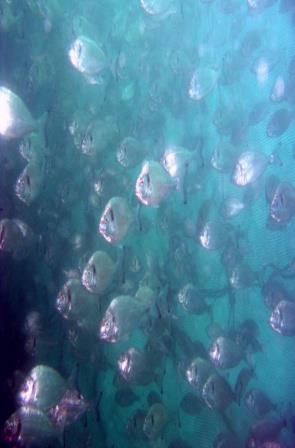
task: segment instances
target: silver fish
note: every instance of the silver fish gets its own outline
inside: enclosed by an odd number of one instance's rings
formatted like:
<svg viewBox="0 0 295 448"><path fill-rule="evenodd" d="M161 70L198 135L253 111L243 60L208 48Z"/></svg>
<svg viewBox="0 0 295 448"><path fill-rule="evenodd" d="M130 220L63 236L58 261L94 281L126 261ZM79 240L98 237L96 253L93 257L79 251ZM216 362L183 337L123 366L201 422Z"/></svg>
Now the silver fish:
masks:
<svg viewBox="0 0 295 448"><path fill-rule="evenodd" d="M247 408L255 417L261 417L271 411L276 409L276 407L271 401L267 395L262 390L253 388L251 389L245 394L244 401Z"/></svg>
<svg viewBox="0 0 295 448"><path fill-rule="evenodd" d="M269 322L273 330L282 335L283 336L295 336L295 303L291 301L285 300L281 300L276 306L273 310L270 317Z"/></svg>
<svg viewBox="0 0 295 448"><path fill-rule="evenodd" d="M154 17L163 19L170 15L175 13L176 11L176 5L175 0L140 0L141 7L142 7L145 13L149 15Z"/></svg>
<svg viewBox="0 0 295 448"><path fill-rule="evenodd" d="M188 174L189 167L192 161L195 156L195 154L187 149L179 146L169 146L165 151L162 157L161 162L164 168L176 182L177 189L182 191L184 197L186 196L186 192L184 192L184 182L185 178Z"/></svg>
<svg viewBox="0 0 295 448"><path fill-rule="evenodd" d="M121 142L117 150L116 154L117 162L125 168L132 168L139 164L144 157L146 151L143 146L139 141L132 137L125 137Z"/></svg>
<svg viewBox="0 0 295 448"><path fill-rule="evenodd" d="M84 269L82 276L82 283L88 291L99 294L103 294L111 284L116 268L114 262L106 252L100 251L96 251L90 258L87 263Z"/></svg>
<svg viewBox="0 0 295 448"><path fill-rule="evenodd" d="M147 206L157 206L167 197L174 185L173 181L169 175L164 169L161 164L155 161L148 161L144 162L140 173L136 181L135 190L135 194L139 201L143 204Z"/></svg>
<svg viewBox="0 0 295 448"><path fill-rule="evenodd" d="M83 414L89 410L90 406L86 399L75 389L69 388L65 393L57 404L52 408L50 410L48 414L51 420L57 428L63 428L70 425L79 419Z"/></svg>
<svg viewBox="0 0 295 448"><path fill-rule="evenodd" d="M67 384L64 378L54 369L45 365L38 365L30 371L19 391L17 397L19 404L23 406L31 406L39 409L45 411L56 405L66 391Z"/></svg>
<svg viewBox="0 0 295 448"><path fill-rule="evenodd" d="M195 314L201 314L205 312L210 310L210 307L206 303L200 291L195 287L191 284L186 284L179 292L177 297L180 304L181 303L184 309L190 313Z"/></svg>
<svg viewBox="0 0 295 448"><path fill-rule="evenodd" d="M34 241L34 235L32 231L28 225L24 222L18 219L7 219L5 218L0 221L0 251L8 252L12 254L16 259L24 258L27 254Z"/></svg>
<svg viewBox="0 0 295 448"><path fill-rule="evenodd" d="M122 295L113 299L109 305L102 319L99 330L99 338L105 341L115 343L123 340L127 340L132 332L140 325L147 316L145 315L146 309L136 298L126 295Z"/></svg>
<svg viewBox="0 0 295 448"><path fill-rule="evenodd" d="M133 217L131 209L126 199L122 197L112 197L108 202L105 207L100 219L99 226L99 232L103 237L106 241L112 244L120 243L126 236L133 220Z"/></svg>
<svg viewBox="0 0 295 448"><path fill-rule="evenodd" d="M35 131L40 131L44 125L47 115L47 114L40 118L40 120L34 120L31 114L24 103L22 99L10 90L2 86L0 88L0 135L11 139L23 137L28 134Z"/></svg>
<svg viewBox="0 0 295 448"><path fill-rule="evenodd" d="M233 392L230 386L224 377L223 377L215 373L208 378L203 388L202 395L203 398L209 408L223 411L234 401L235 397Z"/></svg>
<svg viewBox="0 0 295 448"><path fill-rule="evenodd" d="M39 163L33 162L29 162L22 172L18 178L16 182L15 189L16 196L23 202L27 205L29 205L37 198L40 193L43 183L43 174L42 167Z"/></svg>
<svg viewBox="0 0 295 448"><path fill-rule="evenodd" d="M295 212L295 189L293 185L287 182L280 182L274 190L272 199L271 200L269 208L269 215L272 220L281 225L285 224L294 216Z"/></svg>
<svg viewBox="0 0 295 448"><path fill-rule="evenodd" d="M95 41L88 37L83 35L79 35L71 45L68 55L71 63L79 72L83 74L90 84L98 84L102 82L100 77L101 73L107 66L107 59L104 52L101 47Z"/></svg>
<svg viewBox="0 0 295 448"><path fill-rule="evenodd" d="M43 411L29 406L22 406L14 413L13 413L5 423L3 433L3 437L6 442L10 444L14 444L16 443L21 446L24 446L29 448L34 447L47 448L50 444L55 442L60 439L60 434Z"/></svg>
<svg viewBox="0 0 295 448"><path fill-rule="evenodd" d="M165 406L161 403L154 403L149 409L144 421L143 430L146 435L148 439L153 440L157 438L161 433L168 422L168 415Z"/></svg>
<svg viewBox="0 0 295 448"><path fill-rule="evenodd" d="M120 374L128 383L135 385L145 385L149 384L154 381L155 375L148 357L146 354L138 349L132 347L126 351L121 354L119 358L117 363Z"/></svg>
<svg viewBox="0 0 295 448"><path fill-rule="evenodd" d="M100 312L97 297L86 290L81 283L79 279L72 278L67 281L57 295L55 306L64 319L75 322L80 328L85 330L88 332L95 332Z"/></svg>
<svg viewBox="0 0 295 448"><path fill-rule="evenodd" d="M190 85L188 93L190 98L195 101L200 101L210 93L215 87L217 83L219 74L217 70L209 67L199 67L194 73L190 82Z"/></svg>
<svg viewBox="0 0 295 448"><path fill-rule="evenodd" d="M228 337L220 336L213 343L209 350L209 356L211 360L216 367L225 369L232 368L236 366L240 363L244 356L244 354L240 347L233 340Z"/></svg>
<svg viewBox="0 0 295 448"><path fill-rule="evenodd" d="M242 153L239 157L234 168L232 178L234 184L238 186L245 186L250 184L256 182L259 177L263 174L269 164L274 162L273 156L268 156L264 154L257 151L250 150Z"/></svg>
<svg viewBox="0 0 295 448"><path fill-rule="evenodd" d="M271 138L275 138L279 137L287 131L293 119L293 113L286 109L282 108L273 113L267 125L267 131L266 129L267 136Z"/></svg>

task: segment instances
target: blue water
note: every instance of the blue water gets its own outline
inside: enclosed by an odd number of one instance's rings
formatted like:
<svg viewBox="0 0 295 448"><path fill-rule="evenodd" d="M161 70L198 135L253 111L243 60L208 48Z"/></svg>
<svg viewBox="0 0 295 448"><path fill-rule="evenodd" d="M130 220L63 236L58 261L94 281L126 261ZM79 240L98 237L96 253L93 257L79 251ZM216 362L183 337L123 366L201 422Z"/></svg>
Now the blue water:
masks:
<svg viewBox="0 0 295 448"><path fill-rule="evenodd" d="M1 388L0 425L4 428L3 446L116 448L235 447L294 447L295 383L295 312L288 314L290 335L274 329L269 322L276 305L267 309L263 294L266 281L278 282L285 291L283 299L293 304L295 272L287 273L285 267L293 263L295 244L294 113L295 61L295 2L286 0L110 0L92 1L0 0L0 85L15 93L34 119L45 118L34 134L28 131L19 136L0 135L0 280ZM49 408L41 412L50 426L50 437L46 438L39 423L25 431L25 420L20 420L19 433L9 445L5 430L7 420L25 404L39 410L38 403L20 402L17 396L32 369L40 364L54 368L65 380L68 390L78 391L87 403L87 410L60 427L52 419ZM196 357L208 361L232 391L229 405L223 397L220 406L211 406L203 388L199 391L188 381L187 370ZM99 293L84 282L83 271L94 252L103 250L111 259L113 270L111 274L103 263L89 274L109 278L106 287ZM240 357L234 365L224 369L210 360L209 349L220 335L230 340ZM112 341L102 335L102 325L113 299L128 294L130 304L112 320L125 335ZM145 355L140 380L124 379L117 366L121 355L133 347ZM245 405L244 394L254 388L263 391L274 406L259 416ZM157 393L163 413L154 437L149 435L146 419L153 405L148 400L150 392ZM204 307L200 315L179 301L179 292L187 284L193 284ZM234 179L246 150L257 156L246 168L250 180L243 187ZM240 370L247 367L252 373L239 405L233 393ZM18 219L30 228L29 237L10 235L4 219ZM121 197L108 216L111 236L108 240L100 224L110 199ZM224 199L233 198L242 206L234 216L220 212ZM28 200L15 192L18 179L32 163L35 171L23 179ZM271 219L274 196L283 184L289 189L281 194L278 215ZM170 172L163 160L168 151L181 151ZM187 411L181 401L187 396L199 400L199 409ZM265 417L267 424L266 434L257 436L254 428ZM158 170L143 174L145 161L156 161ZM263 102L263 113L253 123L253 108ZM240 335L244 321L252 324L250 335ZM62 293L68 307L66 313L57 305ZM234 269L243 269L237 284L232 281ZM0 129L7 117L0 101ZM221 433L226 433L233 440L217 444ZM137 185L142 174L145 184L138 194ZM273 434L271 419L282 425ZM150 298L143 297L142 287L149 287ZM30 317L35 316L39 327L34 329ZM282 216L286 209L289 215L284 222ZM119 205L125 206L119 219ZM155 415L151 426L158 425Z"/></svg>

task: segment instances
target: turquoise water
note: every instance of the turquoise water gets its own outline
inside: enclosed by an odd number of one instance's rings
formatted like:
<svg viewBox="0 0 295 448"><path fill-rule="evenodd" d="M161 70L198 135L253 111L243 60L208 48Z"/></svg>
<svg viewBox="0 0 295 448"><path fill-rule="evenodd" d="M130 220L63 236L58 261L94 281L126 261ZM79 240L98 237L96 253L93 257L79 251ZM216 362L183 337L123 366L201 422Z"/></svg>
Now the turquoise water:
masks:
<svg viewBox="0 0 295 448"><path fill-rule="evenodd" d="M0 247L1 297L0 310L2 366L0 420L3 446L116 448L120 447L295 448L294 412L295 368L294 242L295 186L294 171L295 3L291 0L71 0L0 0ZM45 365L43 378L37 367ZM256 399L246 401L256 391Z"/></svg>

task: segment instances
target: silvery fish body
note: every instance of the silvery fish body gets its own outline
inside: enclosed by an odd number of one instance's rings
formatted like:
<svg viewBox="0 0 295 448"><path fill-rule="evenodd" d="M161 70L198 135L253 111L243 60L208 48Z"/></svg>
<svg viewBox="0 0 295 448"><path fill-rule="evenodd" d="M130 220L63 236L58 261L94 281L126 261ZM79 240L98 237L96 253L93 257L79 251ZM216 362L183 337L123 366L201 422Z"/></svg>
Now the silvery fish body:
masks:
<svg viewBox="0 0 295 448"><path fill-rule="evenodd" d="M3 431L3 438L7 443L12 444L26 448L34 448L38 447L42 448L46 448L59 439L60 435L58 431L51 422L44 412L36 408L28 406L22 406L14 413L13 413L5 423Z"/></svg>
<svg viewBox="0 0 295 448"><path fill-rule="evenodd" d="M229 384L226 379L219 375L214 373L208 379L205 384L203 388L202 395L204 400L209 408L214 409L221 410L225 410L233 401L235 397L233 392Z"/></svg>
<svg viewBox="0 0 295 448"><path fill-rule="evenodd" d="M209 356L211 360L216 367L225 369L232 368L238 365L243 358L244 355L241 349L234 341L227 337L219 336L213 343L209 350Z"/></svg>
<svg viewBox="0 0 295 448"><path fill-rule="evenodd" d="M31 114L24 103L23 100L10 90L2 86L0 88L0 135L11 139L20 138L30 133L39 129L40 125L38 121L34 120Z"/></svg>
<svg viewBox="0 0 295 448"><path fill-rule="evenodd" d="M73 66L81 73L86 76L90 83L99 83L99 81L96 77L107 67L107 60L105 55L101 47L93 40L86 36L81 35L72 43L69 52L69 58Z"/></svg>
<svg viewBox="0 0 295 448"><path fill-rule="evenodd" d="M162 18L162 19L176 12L175 1L176 0L140 0L141 7L142 7L145 13L151 16L158 18Z"/></svg>
<svg viewBox="0 0 295 448"><path fill-rule="evenodd" d="M33 132L25 136L20 143L19 150L22 157L29 162L39 162L43 159L44 155L45 145L44 137L41 133Z"/></svg>
<svg viewBox="0 0 295 448"><path fill-rule="evenodd" d="M57 428L62 428L66 427L70 425L79 419L89 408L89 404L85 398L75 389L68 389L63 396L59 402L54 407L50 409L49 413L48 413L51 420Z"/></svg>
<svg viewBox="0 0 295 448"><path fill-rule="evenodd" d="M286 300L281 300L276 306L273 310L270 317L269 322L273 330L282 335L283 336L295 336L295 302Z"/></svg>
<svg viewBox="0 0 295 448"><path fill-rule="evenodd" d="M148 161L144 162L140 173L137 179L135 189L135 193L139 201L143 204L149 206L158 206L168 195L174 185L173 181L169 175L164 169L161 164L155 161Z"/></svg>
<svg viewBox="0 0 295 448"><path fill-rule="evenodd" d="M224 200L221 205L220 210L221 215L225 218L232 218L240 214L240 213L245 207L245 203L241 200L237 198L233 197L229 197L225 199Z"/></svg>
<svg viewBox="0 0 295 448"><path fill-rule="evenodd" d="M108 242L112 244L119 243L125 238L133 221L133 217L131 209L126 199L122 197L112 197L108 202L105 207L100 219L99 226L99 232L104 238Z"/></svg>
<svg viewBox="0 0 295 448"><path fill-rule="evenodd" d="M199 67L194 73L190 83L189 92L189 96L192 100L196 101L200 101L205 97L213 90L217 83L218 79L218 71L212 68L208 67Z"/></svg>
<svg viewBox="0 0 295 448"><path fill-rule="evenodd" d="M187 380L192 387L196 390L199 396L201 396L204 384L212 373L215 371L214 367L212 363L202 358L198 357L193 360L190 364L186 370L186 376Z"/></svg>
<svg viewBox="0 0 295 448"><path fill-rule="evenodd" d="M116 268L114 262L106 252L100 251L96 251L90 258L87 263L82 275L82 283L86 289L90 292L99 294L103 294L110 285L112 281Z"/></svg>
<svg viewBox="0 0 295 448"><path fill-rule="evenodd" d="M66 391L67 385L63 377L54 369L48 366L42 365L38 365L30 371L25 380L18 393L18 402L24 406L31 406L39 409L45 411L56 405Z"/></svg>
<svg viewBox="0 0 295 448"><path fill-rule="evenodd" d="M117 162L125 168L131 168L139 164L143 158L145 153L144 147L139 141L132 137L125 137L121 142L117 150L116 154Z"/></svg>
<svg viewBox="0 0 295 448"><path fill-rule="evenodd" d="M144 421L143 430L147 437L151 440L156 439L160 435L168 421L168 415L166 409L162 403L155 403L149 409Z"/></svg>
<svg viewBox="0 0 295 448"><path fill-rule="evenodd" d="M43 172L41 164L36 162L29 162L22 172L18 178L16 182L15 188L15 192L18 198L27 205L30 205L38 196L42 187L43 181Z"/></svg>
<svg viewBox="0 0 295 448"><path fill-rule="evenodd" d="M182 305L185 310L193 314L201 314L209 310L209 306L205 302L204 298L198 289L191 284L187 284L178 292L178 300Z"/></svg>
<svg viewBox="0 0 295 448"><path fill-rule="evenodd" d="M275 410L275 405L271 401L267 395L262 390L253 388L253 389L248 390L244 397L244 401L247 408L255 417L261 417L263 416L272 410Z"/></svg>
<svg viewBox="0 0 295 448"><path fill-rule="evenodd" d="M264 172L270 162L270 158L264 154L256 151L249 150L242 153L239 157L234 168L233 174L232 178L235 185L240 186L245 186L255 182Z"/></svg>
<svg viewBox="0 0 295 448"><path fill-rule="evenodd" d="M179 189L179 183L182 181L183 177L187 172L188 167L193 157L192 152L184 148L177 146L171 146L166 149L162 158L162 164L165 169L170 175L173 178L177 181L177 185Z"/></svg>
<svg viewBox="0 0 295 448"><path fill-rule="evenodd" d="M148 356L143 352L138 349L132 347L126 351L121 354L119 358L117 363L120 374L128 383L135 385L146 385L150 383L155 379L155 375L150 365Z"/></svg>
<svg viewBox="0 0 295 448"><path fill-rule="evenodd" d="M80 328L91 332L96 330L97 322L99 318L99 302L96 296L91 293L84 288L79 279L71 278L64 285L57 295L55 306L64 319L75 322Z"/></svg>
<svg viewBox="0 0 295 448"><path fill-rule="evenodd" d="M123 340L127 340L132 332L139 326L145 317L146 308L134 297L127 295L122 295L113 299L107 309L101 322L99 330L99 337L103 340L115 343Z"/></svg>
<svg viewBox="0 0 295 448"><path fill-rule="evenodd" d="M34 240L34 236L32 231L28 225L24 222L18 219L5 219L0 220L0 251L8 252L12 254L16 259L24 258L28 251Z"/></svg>
<svg viewBox="0 0 295 448"><path fill-rule="evenodd" d="M293 185L287 182L280 182L274 190L273 195L270 202L269 211L270 219L279 224L282 225L286 224L295 214L295 189Z"/></svg>

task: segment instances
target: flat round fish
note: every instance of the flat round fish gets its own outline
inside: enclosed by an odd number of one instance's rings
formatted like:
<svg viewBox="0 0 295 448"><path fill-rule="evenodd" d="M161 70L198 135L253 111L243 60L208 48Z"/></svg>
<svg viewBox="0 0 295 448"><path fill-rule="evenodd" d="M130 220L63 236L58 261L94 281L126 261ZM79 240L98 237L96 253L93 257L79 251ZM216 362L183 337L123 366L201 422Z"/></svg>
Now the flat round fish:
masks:
<svg viewBox="0 0 295 448"><path fill-rule="evenodd" d="M38 129L39 125L37 121L34 120L31 114L24 103L23 100L10 90L5 87L1 86L0 89L0 135L9 138L20 138Z"/></svg>

